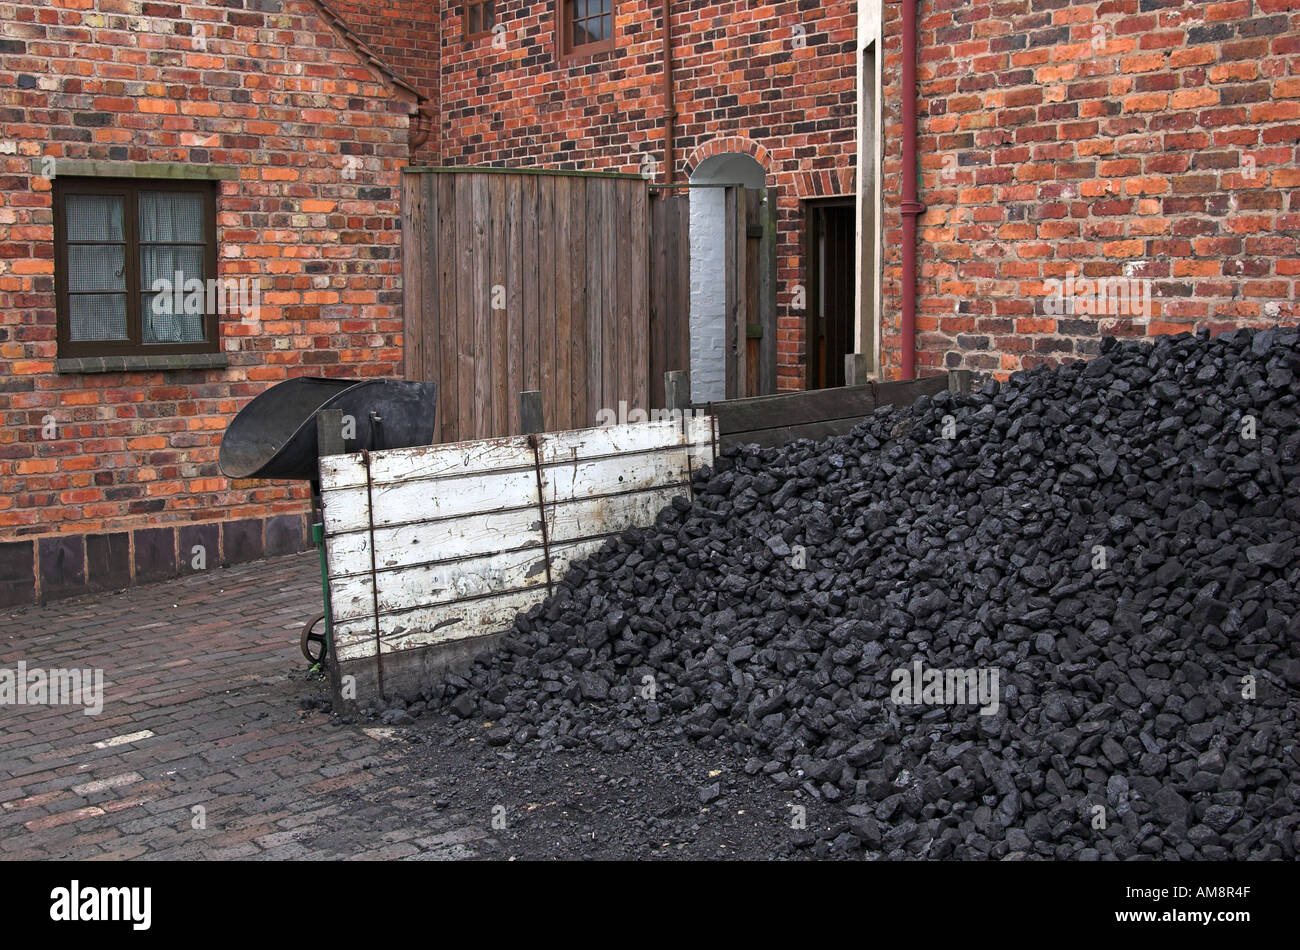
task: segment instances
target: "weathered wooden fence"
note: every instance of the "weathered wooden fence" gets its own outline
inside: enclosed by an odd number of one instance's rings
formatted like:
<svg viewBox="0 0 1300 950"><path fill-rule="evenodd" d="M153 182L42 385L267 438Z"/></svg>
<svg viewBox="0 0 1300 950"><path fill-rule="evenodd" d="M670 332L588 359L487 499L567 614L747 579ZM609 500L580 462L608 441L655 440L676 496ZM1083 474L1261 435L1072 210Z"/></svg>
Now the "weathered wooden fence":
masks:
<svg viewBox="0 0 1300 950"><path fill-rule="evenodd" d="M610 537L632 526L647 526L676 497L690 494L690 472L713 462L716 439L712 418L692 416L672 420L321 458L321 493L332 626L331 666L338 693L343 676L355 677L356 701L420 687L445 657L483 648L511 625L516 614L541 601L572 564L590 555Z"/></svg>
<svg viewBox="0 0 1300 950"><path fill-rule="evenodd" d="M480 168L409 168L403 175L404 368L406 377L440 384L435 433L442 443L496 437L519 431L517 392L541 390L546 428L560 430L594 425L600 408L650 408L650 214L647 182L641 176ZM674 311L677 301L666 301L659 314L661 328L687 317Z"/></svg>

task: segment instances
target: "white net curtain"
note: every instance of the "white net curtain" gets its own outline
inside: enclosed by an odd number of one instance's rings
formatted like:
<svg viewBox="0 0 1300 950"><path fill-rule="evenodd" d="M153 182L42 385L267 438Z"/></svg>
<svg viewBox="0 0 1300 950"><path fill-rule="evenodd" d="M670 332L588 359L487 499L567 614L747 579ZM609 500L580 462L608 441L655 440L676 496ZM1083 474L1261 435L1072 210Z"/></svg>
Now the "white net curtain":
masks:
<svg viewBox="0 0 1300 950"><path fill-rule="evenodd" d="M195 314L193 304L177 307L174 294L163 294L160 302L152 291L156 281L161 279L184 292L189 280L203 281L203 202L199 195L162 192L142 192L139 203L139 233L141 261L142 340L146 343L178 343L203 341L204 335L204 305L199 305Z"/></svg>

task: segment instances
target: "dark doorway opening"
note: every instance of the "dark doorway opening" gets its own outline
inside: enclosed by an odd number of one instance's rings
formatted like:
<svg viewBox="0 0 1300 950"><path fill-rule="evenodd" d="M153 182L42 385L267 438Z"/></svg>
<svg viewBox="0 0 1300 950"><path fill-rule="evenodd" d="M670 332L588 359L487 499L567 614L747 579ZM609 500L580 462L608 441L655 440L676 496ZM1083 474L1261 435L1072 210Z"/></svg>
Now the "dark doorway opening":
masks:
<svg viewBox="0 0 1300 950"><path fill-rule="evenodd" d="M807 360L809 389L845 386L845 356L854 352L855 259L855 201L851 197L805 203L807 254Z"/></svg>

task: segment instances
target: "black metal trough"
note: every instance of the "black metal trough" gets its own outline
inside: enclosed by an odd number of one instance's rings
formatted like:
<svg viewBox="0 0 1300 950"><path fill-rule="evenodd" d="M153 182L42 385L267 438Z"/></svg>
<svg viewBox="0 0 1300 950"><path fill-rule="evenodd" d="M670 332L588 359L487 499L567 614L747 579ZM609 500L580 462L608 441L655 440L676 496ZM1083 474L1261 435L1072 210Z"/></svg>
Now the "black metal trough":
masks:
<svg viewBox="0 0 1300 950"><path fill-rule="evenodd" d="M365 380L301 377L277 384L254 398L234 417L223 437L219 454L220 470L229 478L284 479L318 481L317 412L328 409L341 410L345 419L345 453L426 445L433 439L435 384L387 379Z"/></svg>
<svg viewBox="0 0 1300 950"><path fill-rule="evenodd" d="M299 641L304 655L314 666L323 663L329 655L331 642L330 595L324 549L323 527L319 515L319 456L317 415L324 410L338 410L343 418L342 451L346 453L429 445L434 433L436 384L387 379L366 380L300 377L277 384L254 398L234 417L223 436L219 453L219 467L229 478L306 480L312 484L313 537L320 557L324 612L304 624ZM323 634L314 630L323 619L325 626Z"/></svg>

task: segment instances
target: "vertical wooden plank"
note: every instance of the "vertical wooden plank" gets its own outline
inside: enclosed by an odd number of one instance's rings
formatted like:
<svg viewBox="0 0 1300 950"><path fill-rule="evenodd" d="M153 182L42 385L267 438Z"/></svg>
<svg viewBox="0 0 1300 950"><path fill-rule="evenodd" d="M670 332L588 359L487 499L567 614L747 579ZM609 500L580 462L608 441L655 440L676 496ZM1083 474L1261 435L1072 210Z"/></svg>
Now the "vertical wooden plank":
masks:
<svg viewBox="0 0 1300 950"><path fill-rule="evenodd" d="M732 246L735 260L734 313L732 317L735 335L735 382L737 398L748 395L748 372L747 336L748 290L747 189L739 186L734 189L735 199L732 222Z"/></svg>
<svg viewBox="0 0 1300 950"><path fill-rule="evenodd" d="M554 427L556 418L557 386L555 378L556 350L555 277L556 239L554 214L555 176L541 176L538 181L538 304L539 330L539 381L546 424Z"/></svg>
<svg viewBox="0 0 1300 950"><path fill-rule="evenodd" d="M690 394L689 371L684 370L669 371L664 374L665 408L682 411L689 410L691 403Z"/></svg>
<svg viewBox="0 0 1300 950"><path fill-rule="evenodd" d="M636 407L633 362L633 350L632 294L631 189L636 183L618 179L614 182L615 204L614 228L616 236L616 293L614 297L616 312L615 336L618 353L617 391L619 400L627 400L629 410Z"/></svg>
<svg viewBox="0 0 1300 950"><path fill-rule="evenodd" d="M571 353L572 317L572 302L570 212L573 178L560 177L555 180L554 208L555 224L555 375L555 408L549 424L555 429L562 430L580 427L573 421L571 392L573 387Z"/></svg>
<svg viewBox="0 0 1300 950"><path fill-rule="evenodd" d="M443 388L441 354L442 349L440 308L441 300L437 246L438 242L439 175L422 173L419 177L421 190L425 197L421 259L417 263L421 270L421 304L418 313L423 329L423 352L420 379L435 381L438 385L435 399L433 441L441 442L443 415Z"/></svg>
<svg viewBox="0 0 1300 950"><path fill-rule="evenodd" d="M457 175L439 173L436 177L439 196L438 207L438 259L440 295L437 306L439 316L437 330L441 338L441 372L439 378L441 383L437 397L442 406L442 419L441 442L459 442L459 396L458 321L459 299L456 262L457 258L455 200Z"/></svg>
<svg viewBox="0 0 1300 950"><path fill-rule="evenodd" d="M540 390L539 362L538 275L538 176L525 174L522 178L522 206L523 264L521 277L523 284L523 390Z"/></svg>
<svg viewBox="0 0 1300 950"><path fill-rule="evenodd" d="M650 327L649 318L649 247L648 186L640 181L627 182L630 191L631 215L629 237L632 250L630 260L631 273L629 286L631 327L629 341L631 346L632 374L631 382L636 406L647 410L651 408L649 366Z"/></svg>
<svg viewBox="0 0 1300 950"><path fill-rule="evenodd" d="M769 188L765 194L763 204L763 231L761 258L761 321L764 331L761 348L760 394L774 394L777 390L777 378L776 373L778 336L776 310L777 230L776 213L776 191Z"/></svg>
<svg viewBox="0 0 1300 950"><path fill-rule="evenodd" d="M651 408L667 407L664 375L668 370L664 319L666 244L664 238L664 224L668 197L666 192L662 192L660 197L652 198L649 202L650 241L648 250L649 264L649 375L650 387L649 400Z"/></svg>
<svg viewBox="0 0 1300 950"><path fill-rule="evenodd" d="M724 324L724 393L727 399L738 398L736 365L738 352L735 330L735 315L737 304L737 259L735 238L736 202L737 187L727 187L725 191L724 208L724 263L725 285Z"/></svg>
<svg viewBox="0 0 1300 950"><path fill-rule="evenodd" d="M570 269L569 276L571 355L570 371L571 411L571 424L576 428L585 428L594 424L593 416L588 414L587 347L587 249L586 184L584 179L570 179Z"/></svg>
<svg viewBox="0 0 1300 950"><path fill-rule="evenodd" d="M472 177L473 229L474 250L473 263L473 279L475 290L473 298L474 334L473 368L474 438L480 439L489 437L492 433L493 417L491 379L492 336L491 331L491 297L489 276L490 258L490 232L489 175L475 173Z"/></svg>
<svg viewBox="0 0 1300 950"><path fill-rule="evenodd" d="M506 372L506 390L509 395L523 391L524 370L523 365L523 258L522 175L509 175L506 181L506 196L507 294L507 311L506 326L508 355ZM517 401L512 399L509 408L508 433L520 432L519 408Z"/></svg>
<svg viewBox="0 0 1300 950"><path fill-rule="evenodd" d="M519 412L521 423L521 434L531 434L544 432L547 422L544 414L542 393L535 391L526 391L518 394Z"/></svg>
<svg viewBox="0 0 1300 950"><path fill-rule="evenodd" d="M604 183L601 179L584 179L586 188L587 286L586 312L587 318L587 425L591 425L598 410L603 407L603 359L604 355L603 318L604 289L603 282L605 238L601 222L602 192Z"/></svg>
<svg viewBox="0 0 1300 950"><path fill-rule="evenodd" d="M512 434L508 428L512 395L508 387L508 360L507 315L504 308L507 280L508 249L506 245L505 221L506 217L505 176L493 173L489 178L489 196L490 272L487 291L489 295L489 332L491 355L489 366L480 368L480 374L487 376L491 397L492 409L490 437Z"/></svg>
<svg viewBox="0 0 1300 950"><path fill-rule="evenodd" d="M617 412L621 395L618 329L618 311L617 300L621 290L618 284L618 253L616 181L611 179L599 180L601 194L599 226L602 237L602 283L603 289L601 305L602 370L601 405Z"/></svg>
<svg viewBox="0 0 1300 950"><path fill-rule="evenodd" d="M868 383L868 357L864 354L849 353L845 357L845 386L861 386Z"/></svg>
<svg viewBox="0 0 1300 950"><path fill-rule="evenodd" d="M403 170L401 180L401 228L403 351L403 376L407 379L416 380L421 378L424 353L422 312L422 266L427 250L423 247L424 225L427 209L421 187L422 175Z"/></svg>
<svg viewBox="0 0 1300 950"><path fill-rule="evenodd" d="M745 326L741 329L745 333L746 371L746 396L760 395L760 354L761 338L748 338L748 325L758 325L761 329L761 270L762 216L761 191L747 188L744 193L746 198L745 211L745 248L746 252L745 285Z"/></svg>
<svg viewBox="0 0 1300 950"><path fill-rule="evenodd" d="M456 199L456 237L458 304L457 322L458 326L457 376L458 394L458 426L460 440L475 439L475 403L474 380L475 336L475 304L479 295L474 276L475 234L473 191L475 174L470 173L454 174Z"/></svg>

